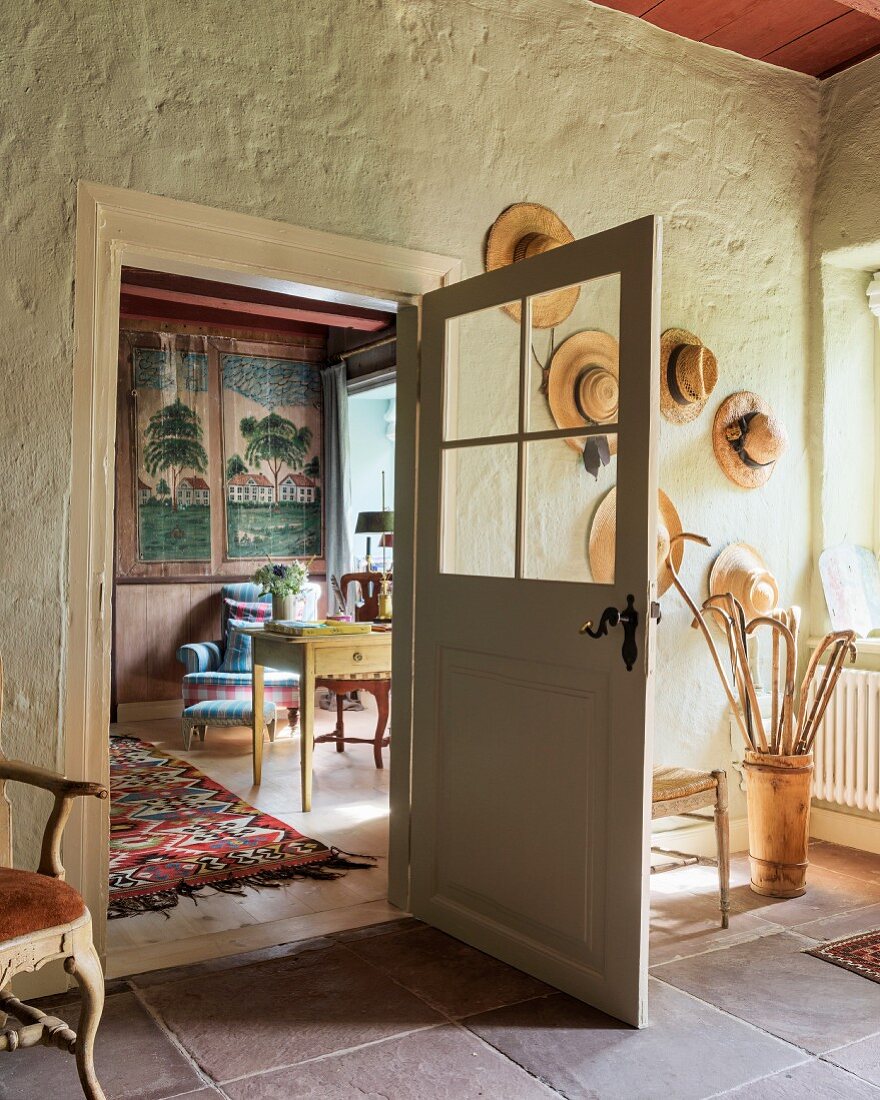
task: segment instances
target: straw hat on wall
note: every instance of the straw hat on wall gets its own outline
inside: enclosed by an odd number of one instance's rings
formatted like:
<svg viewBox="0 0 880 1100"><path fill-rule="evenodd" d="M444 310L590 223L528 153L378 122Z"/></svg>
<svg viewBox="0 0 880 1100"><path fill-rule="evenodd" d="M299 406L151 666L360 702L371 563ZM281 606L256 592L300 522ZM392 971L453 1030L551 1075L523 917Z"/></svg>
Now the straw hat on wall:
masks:
<svg viewBox="0 0 880 1100"><path fill-rule="evenodd" d="M600 503L593 518L589 538L589 562L594 583L612 583L614 578L615 543L616 535L616 488L612 488ZM657 559L657 582L659 595L665 593L672 583L672 575L666 564L671 538L683 532L682 524L676 508L670 499L662 490L658 490ZM681 540L676 546L672 555L676 570L680 567L684 552L684 544Z"/></svg>
<svg viewBox="0 0 880 1100"><path fill-rule="evenodd" d="M779 593L777 581L756 549L747 543L739 542L728 545L717 558L712 567L709 579L710 596L732 593L742 605L748 620L769 614L778 605Z"/></svg>
<svg viewBox="0 0 880 1100"><path fill-rule="evenodd" d="M588 424L615 423L618 412L619 348L616 338L600 331L590 330L574 334L560 344L552 357L548 380L547 395L551 412L558 428L578 428ZM576 451L584 451L585 438L571 438L564 441ZM617 453L616 434L609 437L610 454Z"/></svg>
<svg viewBox="0 0 880 1100"><path fill-rule="evenodd" d="M661 337L660 370L660 405L662 414L671 422L680 424L690 422L700 415L717 382L718 372L716 356L702 343L699 337L683 329L667 329Z"/></svg>
<svg viewBox="0 0 880 1100"><path fill-rule="evenodd" d="M769 405L759 395L746 391L730 395L717 410L713 426L713 448L721 468L732 481L745 488L756 488L766 483L787 446L788 440L786 429L779 419L774 416Z"/></svg>
<svg viewBox="0 0 880 1100"><path fill-rule="evenodd" d="M562 220L550 208L534 203L519 203L508 207L494 222L488 233L485 254L485 265L487 272L573 242L574 236ZM580 291L579 285L552 292L532 300L532 328L549 328L560 324L568 318L576 305ZM513 318L519 322L521 310L519 302L502 307Z"/></svg>

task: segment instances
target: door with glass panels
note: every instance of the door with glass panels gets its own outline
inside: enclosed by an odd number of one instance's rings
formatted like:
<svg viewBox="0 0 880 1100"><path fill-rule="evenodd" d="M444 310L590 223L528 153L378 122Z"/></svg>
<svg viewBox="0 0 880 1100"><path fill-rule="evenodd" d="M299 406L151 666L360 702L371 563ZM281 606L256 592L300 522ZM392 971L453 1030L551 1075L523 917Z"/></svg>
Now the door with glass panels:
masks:
<svg viewBox="0 0 880 1100"><path fill-rule="evenodd" d="M429 294L423 299L417 478L412 766L411 906L416 916L632 1024L645 1024L650 746L656 558L659 220L647 217ZM552 332L531 325L535 299L566 287L574 309Z"/></svg>

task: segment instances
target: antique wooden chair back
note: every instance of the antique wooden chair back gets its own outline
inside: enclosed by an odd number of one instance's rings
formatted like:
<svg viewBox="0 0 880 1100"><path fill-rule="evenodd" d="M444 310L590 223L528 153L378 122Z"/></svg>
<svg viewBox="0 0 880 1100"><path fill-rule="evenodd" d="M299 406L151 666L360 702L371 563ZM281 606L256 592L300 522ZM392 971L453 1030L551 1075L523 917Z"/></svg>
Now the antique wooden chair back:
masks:
<svg viewBox="0 0 880 1100"><path fill-rule="evenodd" d="M378 601L382 576L380 572L357 572L344 574L341 579L341 590L347 601L350 597L349 586L355 582L359 584L364 604L355 607L355 620L359 622L369 622L378 619Z"/></svg>

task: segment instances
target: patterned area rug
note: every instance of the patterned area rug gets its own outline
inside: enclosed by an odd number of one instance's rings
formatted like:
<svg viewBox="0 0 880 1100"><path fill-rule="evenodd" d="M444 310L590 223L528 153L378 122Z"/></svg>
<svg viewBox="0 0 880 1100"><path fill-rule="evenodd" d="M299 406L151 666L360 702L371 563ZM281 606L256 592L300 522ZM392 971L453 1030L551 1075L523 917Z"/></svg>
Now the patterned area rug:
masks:
<svg viewBox="0 0 880 1100"><path fill-rule="evenodd" d="M164 912L175 907L181 895L196 900L205 886L219 892L244 894L243 886L278 887L296 878L337 878L348 869L373 867L372 857L347 858L345 853L299 834L295 829L256 809L189 764L133 737L111 737L110 793L110 884L108 918L113 919L145 912Z"/></svg>
<svg viewBox="0 0 880 1100"><path fill-rule="evenodd" d="M880 983L880 930L874 930L857 935L828 942L807 951L807 953L867 978L872 981Z"/></svg>

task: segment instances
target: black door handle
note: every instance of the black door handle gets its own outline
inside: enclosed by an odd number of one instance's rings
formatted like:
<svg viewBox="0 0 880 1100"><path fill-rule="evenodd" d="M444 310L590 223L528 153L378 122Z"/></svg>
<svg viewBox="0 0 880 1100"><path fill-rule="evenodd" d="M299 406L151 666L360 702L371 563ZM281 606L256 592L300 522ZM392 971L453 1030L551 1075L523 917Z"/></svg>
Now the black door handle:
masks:
<svg viewBox="0 0 880 1100"><path fill-rule="evenodd" d="M592 620L587 620L580 628L580 633L597 639L607 634L609 627L624 626L624 638L621 652L625 664L628 671L632 671L638 656L636 640L636 632L639 620L638 613L634 606L634 599L633 595L627 595L627 607L622 611L612 607L606 608L603 612L597 628L594 628Z"/></svg>

